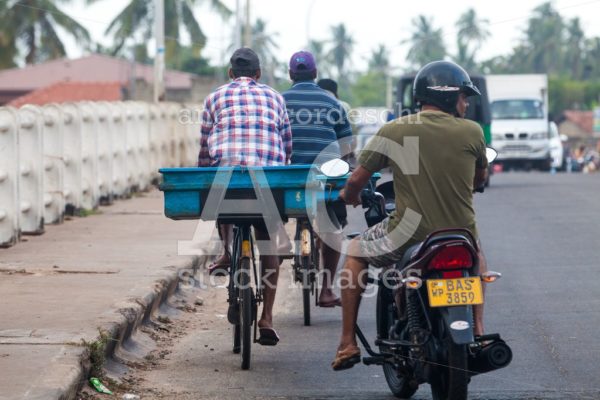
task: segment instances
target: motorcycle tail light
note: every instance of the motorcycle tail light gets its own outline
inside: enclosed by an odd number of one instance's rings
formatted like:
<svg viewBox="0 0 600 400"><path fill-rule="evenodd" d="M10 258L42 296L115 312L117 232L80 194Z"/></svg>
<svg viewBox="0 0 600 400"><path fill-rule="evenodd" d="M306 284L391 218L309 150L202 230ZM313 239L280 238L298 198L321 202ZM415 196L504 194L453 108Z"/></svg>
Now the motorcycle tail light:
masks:
<svg viewBox="0 0 600 400"><path fill-rule="evenodd" d="M442 278L445 279L453 279L462 278L463 276L463 271L459 270L450 270L446 271L443 271L442 274Z"/></svg>
<svg viewBox="0 0 600 400"><path fill-rule="evenodd" d="M481 274L481 280L487 283L492 283L499 279L502 275L498 272L491 271Z"/></svg>
<svg viewBox="0 0 600 400"><path fill-rule="evenodd" d="M409 278L402 279L402 282L407 288L412 289L419 289L422 285L422 280L418 277L407 277Z"/></svg>
<svg viewBox="0 0 600 400"><path fill-rule="evenodd" d="M429 262L429 268L436 270L446 270L467 269L473 267L473 257L468 248L459 245L457 246L447 246L440 250Z"/></svg>

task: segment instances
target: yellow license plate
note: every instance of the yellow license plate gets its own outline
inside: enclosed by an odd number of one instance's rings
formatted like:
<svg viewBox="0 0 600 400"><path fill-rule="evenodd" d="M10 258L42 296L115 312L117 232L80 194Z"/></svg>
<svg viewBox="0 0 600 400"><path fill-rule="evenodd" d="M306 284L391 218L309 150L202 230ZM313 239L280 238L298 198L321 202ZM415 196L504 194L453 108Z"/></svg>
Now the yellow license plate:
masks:
<svg viewBox="0 0 600 400"><path fill-rule="evenodd" d="M464 305L470 305L483 304L483 294L481 281L479 277L468 277L470 278L427 280L427 285L429 297L429 303L431 307L455 306Z"/></svg>

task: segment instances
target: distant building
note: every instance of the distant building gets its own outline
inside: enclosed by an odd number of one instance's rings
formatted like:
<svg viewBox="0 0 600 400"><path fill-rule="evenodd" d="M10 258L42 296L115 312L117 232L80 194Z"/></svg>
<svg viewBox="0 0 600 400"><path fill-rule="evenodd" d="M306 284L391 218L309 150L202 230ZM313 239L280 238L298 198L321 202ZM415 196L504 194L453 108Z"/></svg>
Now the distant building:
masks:
<svg viewBox="0 0 600 400"><path fill-rule="evenodd" d="M558 123L559 133L567 136L571 139L590 139L598 136L600 133L594 133L594 111L565 110Z"/></svg>
<svg viewBox="0 0 600 400"><path fill-rule="evenodd" d="M57 103L81 101L116 101L125 99L123 88L119 82L103 82L99 83L89 82L60 82L36 90L12 100L6 104L7 106L20 107L26 104L42 105L50 103Z"/></svg>
<svg viewBox="0 0 600 400"><path fill-rule="evenodd" d="M27 104L21 97L28 95L40 105L39 101L53 102L83 100L105 100L114 99L117 95L122 100L130 99L151 101L153 97L153 66L135 63L123 59L97 54L93 54L79 59L59 59L20 68L9 69L0 71L0 105L13 104ZM181 102L199 102L219 84L214 78L201 76L181 71L165 70L166 100Z"/></svg>

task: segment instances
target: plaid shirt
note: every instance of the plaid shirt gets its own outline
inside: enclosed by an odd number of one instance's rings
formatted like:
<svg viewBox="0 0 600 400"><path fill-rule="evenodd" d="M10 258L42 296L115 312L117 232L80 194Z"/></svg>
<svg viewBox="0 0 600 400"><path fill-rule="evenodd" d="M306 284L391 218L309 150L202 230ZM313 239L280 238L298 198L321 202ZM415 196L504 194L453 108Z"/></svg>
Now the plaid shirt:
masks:
<svg viewBox="0 0 600 400"><path fill-rule="evenodd" d="M292 148L292 138L289 120L284 101L281 95L269 86L261 84L250 78L241 77L217 89L206 98L202 115L201 136L201 147L198 162L198 167L219 166L264 166L285 165L290 159Z"/></svg>

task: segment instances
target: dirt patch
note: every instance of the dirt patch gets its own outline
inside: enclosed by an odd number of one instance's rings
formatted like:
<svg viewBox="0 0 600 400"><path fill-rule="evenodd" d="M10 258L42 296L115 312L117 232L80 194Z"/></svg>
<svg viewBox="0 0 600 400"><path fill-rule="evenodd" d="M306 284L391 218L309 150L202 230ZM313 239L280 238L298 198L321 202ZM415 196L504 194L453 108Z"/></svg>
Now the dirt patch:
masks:
<svg viewBox="0 0 600 400"><path fill-rule="evenodd" d="M216 315L215 306L226 301L226 291L214 288L203 290L192 290L184 297L172 298L169 303L179 312L166 315L160 314L144 325L140 327L139 331L145 334L155 342L155 348L139 361L120 361L129 371L117 379L111 379L109 374L103 373L101 380L114 394L113 398L121 399L126 394L134 394L145 400L152 399L173 399L173 393L167 393L156 387L154 383L147 380L145 374L150 371L165 368L174 347L183 338L199 330L207 330L217 320L221 320ZM98 393L87 383L78 394L76 400L95 400L106 399L107 395Z"/></svg>

